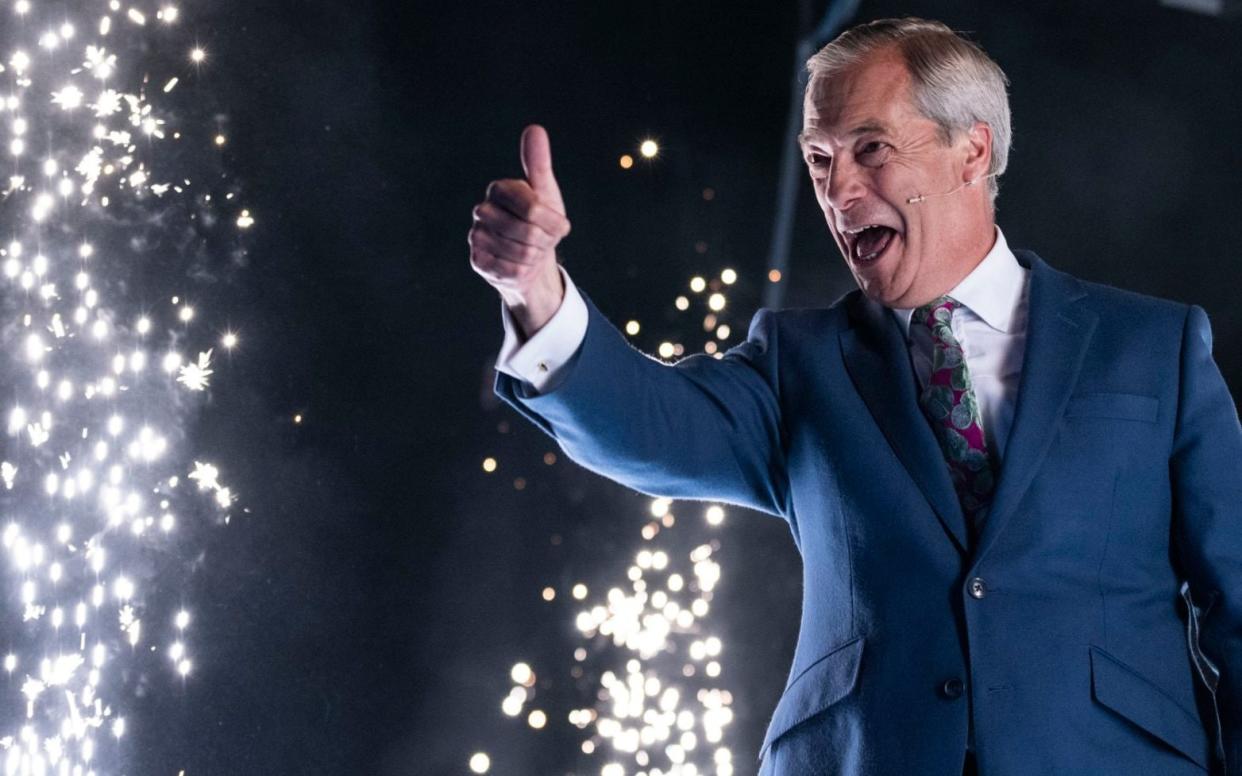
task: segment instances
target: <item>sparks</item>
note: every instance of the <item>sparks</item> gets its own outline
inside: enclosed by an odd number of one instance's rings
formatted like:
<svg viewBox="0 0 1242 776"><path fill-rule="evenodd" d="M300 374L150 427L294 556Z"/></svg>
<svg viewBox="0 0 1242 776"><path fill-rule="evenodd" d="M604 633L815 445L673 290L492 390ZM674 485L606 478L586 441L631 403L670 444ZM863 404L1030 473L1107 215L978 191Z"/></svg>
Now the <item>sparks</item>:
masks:
<svg viewBox="0 0 1242 776"><path fill-rule="evenodd" d="M584 755L603 758L587 770L609 776L634 773L669 774L713 773L724 776L734 773L733 753L724 740L734 718L732 693L721 684L727 679L725 642L712 627L713 596L724 574L716 556L721 544L715 538L686 550L686 544L665 541L678 522L677 505L669 498L655 498L646 503L646 520L638 533L642 540L627 562L611 568L612 582L573 582L564 598L551 586L542 587L541 596L550 610L565 607L582 642L573 651L565 680L555 668L522 660L513 663L509 673L510 686L499 702L501 713L534 732L564 722L583 735L579 748ZM723 356L717 344L731 337L735 328L726 319L726 299L721 289L740 280L735 270L722 268L716 281L697 274L688 283L695 297L677 295L673 307L682 312L699 303L709 309L702 319L684 318L688 330L658 332L669 338L648 340L662 359L685 354L683 342L706 336L702 349L716 358ZM725 506L710 503L701 513L708 531L726 522ZM627 336L637 339L650 328L633 319L624 326ZM549 711L549 705L576 695L580 705ZM498 471L496 459L489 456L482 461L485 474ZM545 463L556 461L554 454L545 454Z"/></svg>
<svg viewBox="0 0 1242 776"><path fill-rule="evenodd" d="M190 521L226 523L237 496L216 466L196 461L189 475L199 488L178 487L194 459L188 424L213 376L211 310L182 306L151 311L140 303L138 288L185 282L190 264L202 261L160 237L179 233L187 206L198 223L217 223L235 240L240 201L215 202L191 183L219 172L219 154L170 154L161 147L168 126L197 126L210 138L217 118L185 100L183 51L200 64L206 55L181 28L182 15L169 3L111 4L103 17L66 18L66 5L14 0L20 23L0 25L6 92L0 99L0 151L7 151L3 196L10 213L0 258L0 351L9 388L1 478L6 499L6 525L0 533L0 578L24 623L9 633L5 661L13 707L0 716L9 729L0 729L5 772L109 775L121 772L121 742L133 736L123 675L151 677L145 691L191 680L194 654L189 607L168 610L160 588L177 589L186 582L171 570L152 575L147 557L181 539L175 528ZM165 354L177 355L172 369L151 369ZM227 331L222 344L235 348L237 336ZM183 364L179 353L199 355Z"/></svg>
<svg viewBox="0 0 1242 776"><path fill-rule="evenodd" d="M198 360L181 366L177 380L191 390L198 391L205 390L213 371L210 367L212 350L208 350L199 354Z"/></svg>

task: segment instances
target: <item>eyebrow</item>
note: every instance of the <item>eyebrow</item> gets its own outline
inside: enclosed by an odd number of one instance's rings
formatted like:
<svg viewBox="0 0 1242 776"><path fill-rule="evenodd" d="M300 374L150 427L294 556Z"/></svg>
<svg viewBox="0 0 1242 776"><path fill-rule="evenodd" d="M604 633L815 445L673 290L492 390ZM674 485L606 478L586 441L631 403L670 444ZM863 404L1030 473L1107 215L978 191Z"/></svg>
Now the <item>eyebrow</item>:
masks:
<svg viewBox="0 0 1242 776"><path fill-rule="evenodd" d="M853 137L874 132L885 134L889 134L889 130L887 126L878 120L870 119L856 126L847 133L847 137ZM799 145L806 145L809 138L807 131L800 131L796 139Z"/></svg>

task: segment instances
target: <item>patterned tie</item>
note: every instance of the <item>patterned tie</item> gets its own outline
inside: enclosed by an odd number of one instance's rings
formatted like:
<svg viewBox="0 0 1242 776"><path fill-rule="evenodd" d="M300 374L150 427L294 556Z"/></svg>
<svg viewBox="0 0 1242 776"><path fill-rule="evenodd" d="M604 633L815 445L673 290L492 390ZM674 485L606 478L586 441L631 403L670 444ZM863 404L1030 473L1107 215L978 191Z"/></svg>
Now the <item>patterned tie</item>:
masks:
<svg viewBox="0 0 1242 776"><path fill-rule="evenodd" d="M952 332L951 323L953 311L960 303L947 295L941 297L913 311L912 324L925 325L931 332L933 343L932 371L929 379L919 398L920 406L931 423L948 465L951 478L969 525L974 528L976 538L992 497L995 483L993 460L988 450L982 427L980 413L962 348Z"/></svg>

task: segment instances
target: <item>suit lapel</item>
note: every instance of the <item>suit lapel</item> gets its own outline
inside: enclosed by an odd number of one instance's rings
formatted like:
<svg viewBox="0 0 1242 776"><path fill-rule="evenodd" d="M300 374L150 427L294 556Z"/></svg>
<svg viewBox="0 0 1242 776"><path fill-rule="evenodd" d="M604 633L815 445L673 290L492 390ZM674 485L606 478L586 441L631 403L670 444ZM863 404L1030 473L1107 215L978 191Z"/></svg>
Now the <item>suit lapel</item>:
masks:
<svg viewBox="0 0 1242 776"><path fill-rule="evenodd" d="M1068 275L1055 271L1032 252L1016 251L1019 262L1031 269L1026 345L1013 420L992 503L983 525L976 560L986 554L1014 512L1043 461L1057 432L1064 409L1076 383L1086 351L1098 319L1096 314L1084 305L1074 303L1086 294L1080 283Z"/></svg>
<svg viewBox="0 0 1242 776"><path fill-rule="evenodd" d="M849 313L853 326L839 334L846 367L855 386L893 450L922 492L960 551L967 553L968 541L966 522L937 441L917 402L916 381L910 365L908 349L899 325L887 309L857 292L849 306Z"/></svg>

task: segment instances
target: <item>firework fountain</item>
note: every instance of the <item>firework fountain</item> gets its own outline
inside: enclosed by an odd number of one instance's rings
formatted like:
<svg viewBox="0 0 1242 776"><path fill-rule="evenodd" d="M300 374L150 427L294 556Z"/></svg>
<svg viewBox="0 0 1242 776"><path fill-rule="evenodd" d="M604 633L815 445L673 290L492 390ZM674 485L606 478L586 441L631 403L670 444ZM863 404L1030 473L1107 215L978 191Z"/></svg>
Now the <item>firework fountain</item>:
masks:
<svg viewBox="0 0 1242 776"><path fill-rule="evenodd" d="M554 725L576 730L580 749L577 772L608 776L732 776L736 765L726 735L735 715L724 671L725 645L713 617L712 600L722 575L718 532L727 515L723 505L681 503L660 498L649 500L629 560L587 576L584 569L568 570L585 581L540 590L541 599L572 619L577 640L564 646L564 663L545 668L523 660L510 666L508 690L499 704L501 713L535 730ZM724 268L715 278L691 277L687 293L674 297L667 340L644 341L644 326L634 319L625 323L624 332L668 361L687 355L686 341L701 341L700 357L720 357L735 333L730 324L727 293L739 278L735 270ZM490 773L493 761L487 752L474 752L467 763L473 773ZM501 462L489 455L481 467L486 475L497 473ZM657 152L650 140L639 152L651 159ZM631 169L633 158L622 157L621 169ZM504 762L501 768L508 773L521 764ZM555 464L557 456L545 453L544 464ZM706 243L697 243L696 253L707 253ZM703 197L710 200L715 194L708 188ZM525 488L524 477L514 484Z"/></svg>
<svg viewBox="0 0 1242 776"><path fill-rule="evenodd" d="M0 136L8 163L7 180L0 180L0 421L7 431L0 463L0 523L4 673L0 673L0 755L5 774L105 775L121 771L127 702L138 683L174 688L194 672L193 615L183 602L187 547L204 527L226 522L236 502L218 467L192 452L186 424L205 399L220 355L238 346L238 334L213 327L193 303L200 284L221 274L210 262L221 254L233 266L242 255L238 235L254 222L218 173L218 150L227 142L218 117L203 119L184 105L203 102L196 83L209 55L189 35L177 6L90 1L49 4L17 0L0 12Z"/></svg>

